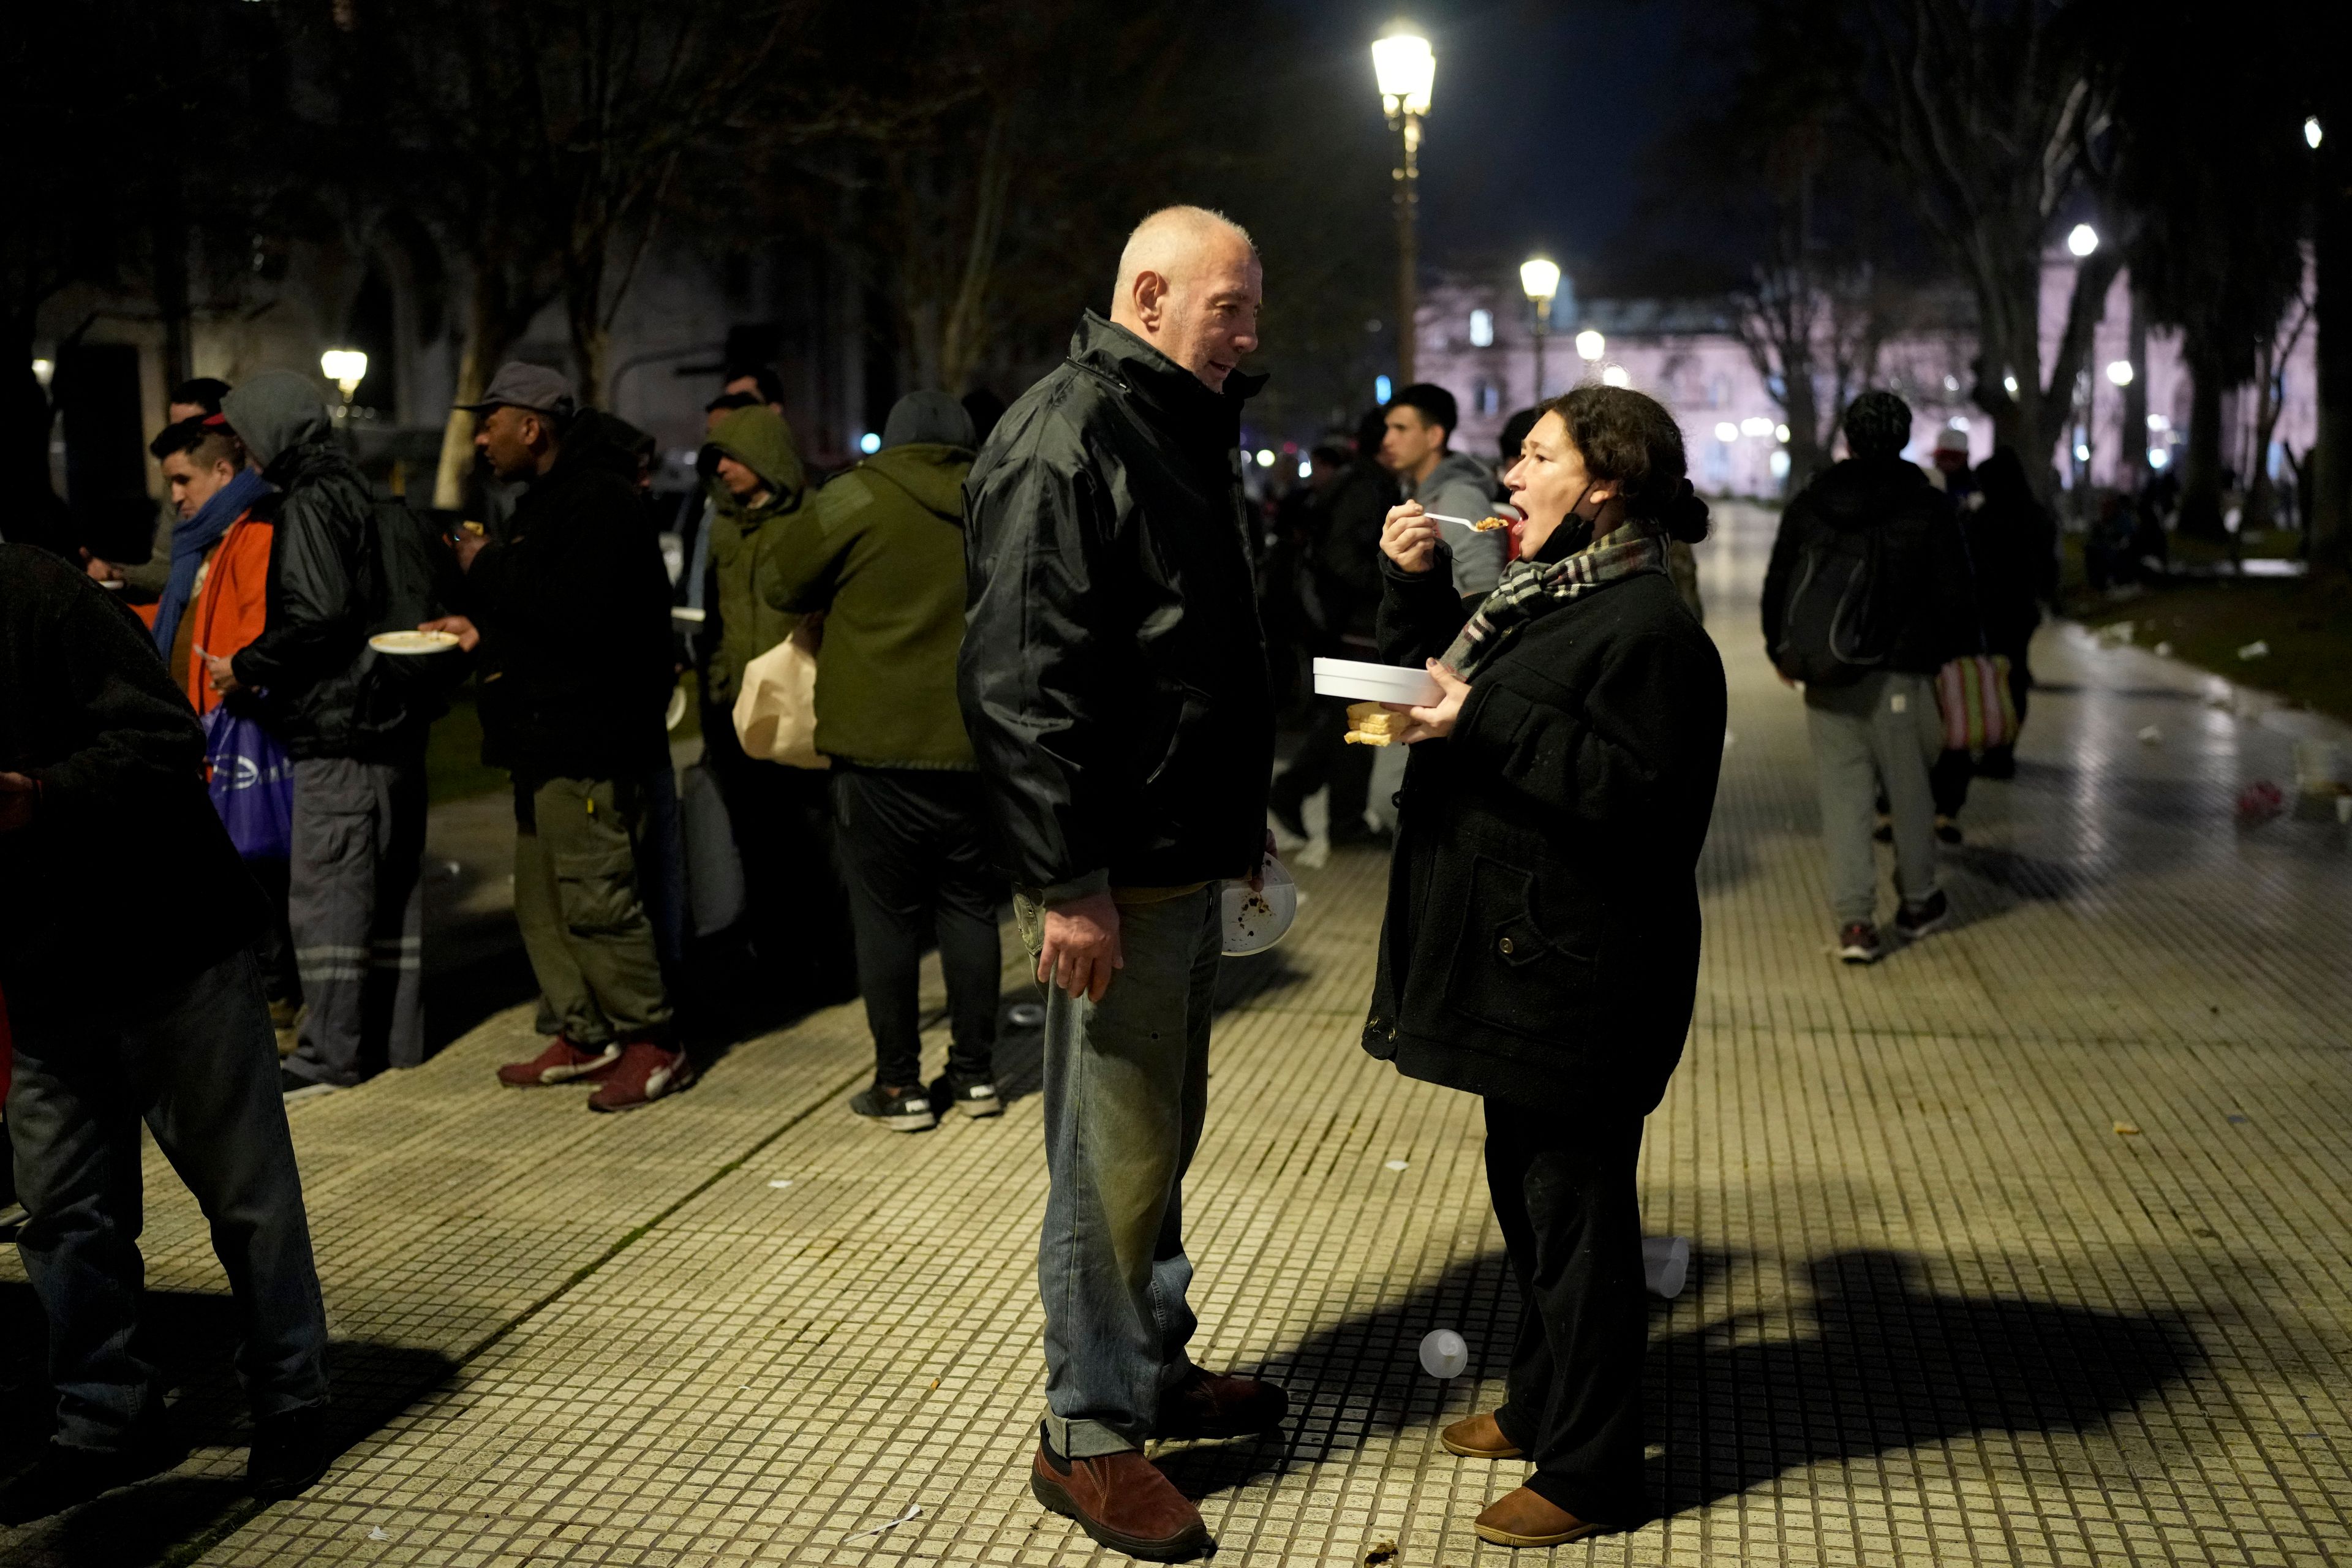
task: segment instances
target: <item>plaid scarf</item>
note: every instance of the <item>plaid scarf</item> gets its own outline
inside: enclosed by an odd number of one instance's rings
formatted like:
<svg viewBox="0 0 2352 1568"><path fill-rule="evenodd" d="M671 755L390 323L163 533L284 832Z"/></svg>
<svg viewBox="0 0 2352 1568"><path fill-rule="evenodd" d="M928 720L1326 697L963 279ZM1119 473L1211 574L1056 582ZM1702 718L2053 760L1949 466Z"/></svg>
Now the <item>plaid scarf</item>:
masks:
<svg viewBox="0 0 2352 1568"><path fill-rule="evenodd" d="M1465 681L1509 645L1528 624L1611 582L1639 574L1667 571L1667 541L1664 531L1652 522L1630 521L1582 550L1549 564L1524 559L1511 564L1441 659Z"/></svg>

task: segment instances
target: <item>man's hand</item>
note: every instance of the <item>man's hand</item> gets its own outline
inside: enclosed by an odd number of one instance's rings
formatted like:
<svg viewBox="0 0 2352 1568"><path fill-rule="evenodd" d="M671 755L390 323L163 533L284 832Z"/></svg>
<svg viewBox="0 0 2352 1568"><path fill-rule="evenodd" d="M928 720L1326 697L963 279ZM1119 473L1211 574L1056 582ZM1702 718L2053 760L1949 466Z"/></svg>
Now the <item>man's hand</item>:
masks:
<svg viewBox="0 0 2352 1568"><path fill-rule="evenodd" d="M243 686L234 671L231 657L215 657L198 646L194 651L205 661L210 685L215 691L226 695L243 689Z"/></svg>
<svg viewBox="0 0 2352 1568"><path fill-rule="evenodd" d="M0 834L22 829L32 821L38 798L37 784L29 776L11 772L0 772Z"/></svg>
<svg viewBox="0 0 2352 1568"><path fill-rule="evenodd" d="M1419 501L1409 501L1387 512L1381 541L1381 550L1403 572L1421 574L1431 570L1434 563L1434 552L1441 537L1439 525L1426 516Z"/></svg>
<svg viewBox="0 0 2352 1568"><path fill-rule="evenodd" d="M1438 703L1424 708L1383 702L1384 710L1408 717L1409 722L1393 739L1409 745L1426 739L1444 738L1452 732L1471 685L1460 679L1451 668L1433 658L1425 664L1429 673L1441 685L1442 696Z"/></svg>
<svg viewBox="0 0 2352 1568"><path fill-rule="evenodd" d="M1274 830L1270 826L1265 832L1262 858L1256 869L1244 880L1253 892L1263 892L1265 880L1265 859L1276 857L1277 853L1277 846Z"/></svg>
<svg viewBox="0 0 2352 1568"><path fill-rule="evenodd" d="M82 552L85 562L85 573L93 580L100 583L123 581L123 574L119 566L91 555L85 549Z"/></svg>
<svg viewBox="0 0 2352 1568"><path fill-rule="evenodd" d="M453 553L461 571L469 571L476 558L491 542L487 533L475 531L470 526L459 532L452 543Z"/></svg>
<svg viewBox="0 0 2352 1568"><path fill-rule="evenodd" d="M457 635L460 650L471 654L478 647L480 640L479 629L467 617L461 616L449 616L419 623L418 630L427 632L443 632Z"/></svg>
<svg viewBox="0 0 2352 1568"><path fill-rule="evenodd" d="M1043 919L1044 935L1035 978L1042 984L1057 985L1071 998L1100 1002L1116 971L1124 967L1118 908L1108 890L1045 909Z"/></svg>

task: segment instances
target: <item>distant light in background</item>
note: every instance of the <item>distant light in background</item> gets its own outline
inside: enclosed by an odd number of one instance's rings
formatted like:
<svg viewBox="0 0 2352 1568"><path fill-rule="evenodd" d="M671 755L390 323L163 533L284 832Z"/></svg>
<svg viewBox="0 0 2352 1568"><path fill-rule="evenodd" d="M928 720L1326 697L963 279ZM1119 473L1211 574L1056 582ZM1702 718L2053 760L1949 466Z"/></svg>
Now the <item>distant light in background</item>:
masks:
<svg viewBox="0 0 2352 1568"><path fill-rule="evenodd" d="M1968 416L1957 415L1950 417L1948 422L1948 427L1955 430L1965 432L1970 428L1970 423Z"/></svg>
<svg viewBox="0 0 2352 1568"><path fill-rule="evenodd" d="M1786 423L1776 426L1774 432L1775 439L1781 443L1787 443L1791 438L1791 429Z"/></svg>
<svg viewBox="0 0 2352 1568"><path fill-rule="evenodd" d="M1948 392L1958 392L1960 384L1955 375L1947 374L1943 379L1944 387Z"/></svg>
<svg viewBox="0 0 2352 1568"><path fill-rule="evenodd" d="M37 381L42 387L47 388L50 385L54 372L54 363L47 359L36 358L31 361L31 370Z"/></svg>
<svg viewBox="0 0 2352 1568"><path fill-rule="evenodd" d="M2170 430L2170 421L2167 416L2160 414L2151 414L2147 416L2147 426L2149 431L2160 433Z"/></svg>
<svg viewBox="0 0 2352 1568"><path fill-rule="evenodd" d="M2003 385L2007 393L2013 397L2017 395L2020 389L2018 381L2013 373L2004 374Z"/></svg>
<svg viewBox="0 0 2352 1568"><path fill-rule="evenodd" d="M1761 416L1750 416L1740 422L1739 434L1748 437L1760 437L1771 434L1775 428L1773 420Z"/></svg>
<svg viewBox="0 0 2352 1568"><path fill-rule="evenodd" d="M1384 405L1391 401L1393 394L1393 386L1391 377L1381 374L1375 378L1375 401Z"/></svg>
<svg viewBox="0 0 2352 1568"><path fill-rule="evenodd" d="M2134 367L2128 360L2117 360L2108 363L2105 369L2105 375L2111 384L2118 387L2129 386L2135 377Z"/></svg>
<svg viewBox="0 0 2352 1568"><path fill-rule="evenodd" d="M1494 340L1494 322L1492 313L1483 308L1470 311L1468 335L1470 343L1476 347L1492 346Z"/></svg>
<svg viewBox="0 0 2352 1568"><path fill-rule="evenodd" d="M1721 443L1729 444L1737 441L1740 437L1738 426L1727 421L1717 423L1714 428L1715 437Z"/></svg>
<svg viewBox="0 0 2352 1568"><path fill-rule="evenodd" d="M1261 468L1269 468L1273 467L1276 455L1269 448L1260 448L1255 455L1255 462Z"/></svg>
<svg viewBox="0 0 2352 1568"><path fill-rule="evenodd" d="M2321 122L2316 116L2306 118L2303 129L2307 147L2315 151L2322 145L2324 132Z"/></svg>
<svg viewBox="0 0 2352 1568"><path fill-rule="evenodd" d="M1769 456L1768 466L1772 478L1776 479L1784 479L1791 468L1791 458L1788 452L1777 449Z"/></svg>
<svg viewBox="0 0 2352 1568"><path fill-rule="evenodd" d="M2069 233L2066 242L2068 251L2077 258L2087 258L2099 247L2099 236L2094 227L2086 222L2075 226Z"/></svg>
<svg viewBox="0 0 2352 1568"><path fill-rule="evenodd" d="M369 361L366 353L353 349L331 349L320 353L320 364L322 374L338 386L345 402L349 402L366 375Z"/></svg>
<svg viewBox="0 0 2352 1568"><path fill-rule="evenodd" d="M869 456L879 451L881 445L881 438L878 433L867 432L859 437L857 442L858 449Z"/></svg>
<svg viewBox="0 0 2352 1568"><path fill-rule="evenodd" d="M1612 364L1602 370L1601 380L1604 385L1622 388L1631 386L1631 375L1623 367Z"/></svg>
<svg viewBox="0 0 2352 1568"><path fill-rule="evenodd" d="M1530 300L1549 301L1556 298L1562 271L1556 263L1546 258L1531 258L1520 265L1519 275L1524 292Z"/></svg>
<svg viewBox="0 0 2352 1568"><path fill-rule="evenodd" d="M2147 455L2147 459L2151 467L2159 470L2168 467L2169 459L2168 449L2160 447L2150 448Z"/></svg>
<svg viewBox="0 0 2352 1568"><path fill-rule="evenodd" d="M1307 479L1311 478L1312 472L1312 463L1308 460L1301 459L1297 466L1297 477L1301 479Z"/></svg>
<svg viewBox="0 0 2352 1568"><path fill-rule="evenodd" d="M1431 110L1434 70L1433 52L1428 40L1407 30L1405 24L1398 23L1398 31L1373 42L1371 48L1379 90L1384 99L1395 100L1402 112L1425 116Z"/></svg>
<svg viewBox="0 0 2352 1568"><path fill-rule="evenodd" d="M2074 449L2074 455L2078 461L2087 461L2090 456L2089 448L2086 444L2077 443Z"/></svg>
<svg viewBox="0 0 2352 1568"><path fill-rule="evenodd" d="M1606 353L1606 341L1602 333L1594 329L1587 329L1579 332L1574 340L1577 352L1580 358L1588 362L1599 361Z"/></svg>

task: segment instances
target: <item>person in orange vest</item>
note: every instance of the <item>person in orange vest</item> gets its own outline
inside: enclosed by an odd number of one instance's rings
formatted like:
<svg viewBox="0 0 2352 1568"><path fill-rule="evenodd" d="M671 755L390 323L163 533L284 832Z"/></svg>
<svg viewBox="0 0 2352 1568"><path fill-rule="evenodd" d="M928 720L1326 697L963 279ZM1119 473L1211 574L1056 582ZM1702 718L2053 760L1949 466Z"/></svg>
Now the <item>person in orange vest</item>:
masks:
<svg viewBox="0 0 2352 1568"><path fill-rule="evenodd" d="M247 453L221 414L198 414L166 426L149 446L162 468L178 521L171 535L168 571L152 606L138 606L171 673L201 719L226 700L211 682L207 659L232 657L262 634L266 620L274 491L248 464ZM256 946L281 1058L295 1047L302 993L286 921L289 867L283 858L247 860L273 911Z"/></svg>

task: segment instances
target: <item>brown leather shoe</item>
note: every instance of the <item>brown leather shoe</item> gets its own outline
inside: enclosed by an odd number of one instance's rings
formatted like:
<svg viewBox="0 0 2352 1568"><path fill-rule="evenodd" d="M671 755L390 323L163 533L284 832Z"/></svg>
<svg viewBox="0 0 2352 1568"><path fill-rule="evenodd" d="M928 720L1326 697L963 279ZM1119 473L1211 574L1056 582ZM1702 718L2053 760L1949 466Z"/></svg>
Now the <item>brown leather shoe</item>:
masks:
<svg viewBox="0 0 2352 1568"><path fill-rule="evenodd" d="M1276 1432L1287 1414L1286 1395L1279 1386L1258 1379L1212 1373L1195 1366L1184 1381L1163 1393L1151 1436L1163 1439L1219 1438Z"/></svg>
<svg viewBox="0 0 2352 1568"><path fill-rule="evenodd" d="M1087 1458L1066 1459L1042 1442L1033 1463L1032 1492L1047 1510L1074 1520L1096 1542L1150 1561L1184 1561L1214 1546L1196 1507L1138 1449Z"/></svg>
<svg viewBox="0 0 2352 1568"><path fill-rule="evenodd" d="M1514 1547L1551 1547L1568 1543L1601 1532L1603 1526L1588 1522L1549 1501L1524 1486L1489 1505L1475 1520L1475 1533L1481 1541Z"/></svg>
<svg viewBox="0 0 2352 1568"><path fill-rule="evenodd" d="M1491 1460L1503 1460L1523 1458L1523 1452L1504 1436L1494 1414L1481 1413L1453 1423L1442 1429L1441 1443L1450 1452L1465 1458Z"/></svg>

